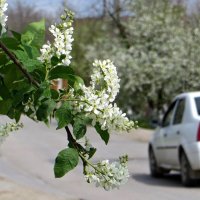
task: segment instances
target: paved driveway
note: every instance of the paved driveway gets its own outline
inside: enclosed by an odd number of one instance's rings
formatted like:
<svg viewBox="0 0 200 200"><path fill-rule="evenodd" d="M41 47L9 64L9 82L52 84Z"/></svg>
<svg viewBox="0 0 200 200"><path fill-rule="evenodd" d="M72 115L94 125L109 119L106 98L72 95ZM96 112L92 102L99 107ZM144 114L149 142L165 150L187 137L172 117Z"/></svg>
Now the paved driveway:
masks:
<svg viewBox="0 0 200 200"><path fill-rule="evenodd" d="M200 196L200 183L194 188L185 188L181 186L179 173L175 173L164 178L160 179L154 179L149 176L147 156L147 143L135 141L130 134L113 134L109 145L105 146L93 129L89 128L88 130L90 139L92 140L92 144L99 149L98 153L96 155L95 160L109 159L114 160L119 156L128 153L129 157L129 164L130 178L127 184L121 187L120 190L114 190L110 192L106 192L101 188L97 188L93 185L86 183L82 175L82 168L80 164L73 172L68 174L63 178L59 179L55 179L53 175L53 167L54 159L59 151L66 147L66 135L64 131L55 131L56 125L53 123L51 128L47 128L45 125L34 123L27 119L24 119L25 123L24 129L9 136L1 147L0 154L0 176L11 179L18 183L56 196L63 199L101 200L105 199L114 200L180 200L199 200Z"/></svg>

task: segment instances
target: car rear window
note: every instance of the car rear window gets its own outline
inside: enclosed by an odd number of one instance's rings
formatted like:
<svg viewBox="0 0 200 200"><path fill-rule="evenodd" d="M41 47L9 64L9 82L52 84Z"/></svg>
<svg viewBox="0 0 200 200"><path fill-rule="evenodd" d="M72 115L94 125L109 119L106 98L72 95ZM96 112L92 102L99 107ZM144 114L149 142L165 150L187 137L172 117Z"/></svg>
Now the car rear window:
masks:
<svg viewBox="0 0 200 200"><path fill-rule="evenodd" d="M200 115L200 97L196 97L195 99L196 107L198 115Z"/></svg>

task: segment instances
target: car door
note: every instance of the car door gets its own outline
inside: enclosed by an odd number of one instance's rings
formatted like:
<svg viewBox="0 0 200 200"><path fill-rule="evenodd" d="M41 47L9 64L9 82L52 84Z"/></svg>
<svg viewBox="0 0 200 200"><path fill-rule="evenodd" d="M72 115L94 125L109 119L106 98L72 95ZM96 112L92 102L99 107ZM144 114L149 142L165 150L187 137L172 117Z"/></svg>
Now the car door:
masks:
<svg viewBox="0 0 200 200"><path fill-rule="evenodd" d="M172 117L172 122L170 127L170 131L166 132L165 142L166 148L166 153L167 163L175 168L178 168L179 164L178 152L178 148L180 143L182 130L183 128L183 119L185 108L185 98L180 98L182 99L178 99L175 108L175 110Z"/></svg>
<svg viewBox="0 0 200 200"><path fill-rule="evenodd" d="M167 157L167 153L168 147L166 141L167 136L169 135L172 130L171 123L172 125L172 119L174 111L177 101L174 101L169 107L163 118L160 129L156 132L155 139L155 143L156 155L157 161L159 164L160 165L166 165L167 161L168 161Z"/></svg>

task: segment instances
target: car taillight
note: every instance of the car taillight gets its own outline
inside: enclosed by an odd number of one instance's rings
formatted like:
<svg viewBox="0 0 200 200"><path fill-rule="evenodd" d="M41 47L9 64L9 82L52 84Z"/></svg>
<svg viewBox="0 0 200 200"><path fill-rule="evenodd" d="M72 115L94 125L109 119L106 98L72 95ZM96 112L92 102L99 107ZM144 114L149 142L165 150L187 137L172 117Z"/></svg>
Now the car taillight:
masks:
<svg viewBox="0 0 200 200"><path fill-rule="evenodd" d="M197 141L200 141L200 123L199 125L197 135Z"/></svg>

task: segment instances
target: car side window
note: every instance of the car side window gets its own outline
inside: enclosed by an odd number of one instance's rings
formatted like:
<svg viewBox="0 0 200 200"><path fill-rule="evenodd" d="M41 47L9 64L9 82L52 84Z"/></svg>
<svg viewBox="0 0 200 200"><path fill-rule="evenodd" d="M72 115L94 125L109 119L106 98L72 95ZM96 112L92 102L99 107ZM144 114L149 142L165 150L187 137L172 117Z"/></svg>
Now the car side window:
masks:
<svg viewBox="0 0 200 200"><path fill-rule="evenodd" d="M169 107L167 111L164 116L162 123L162 127L165 127L169 125L171 120L174 108L176 104L176 101L174 101Z"/></svg>
<svg viewBox="0 0 200 200"><path fill-rule="evenodd" d="M178 102L178 103L175 113L174 117L173 122L174 125L182 123L183 116L185 108L185 99L180 99Z"/></svg>

